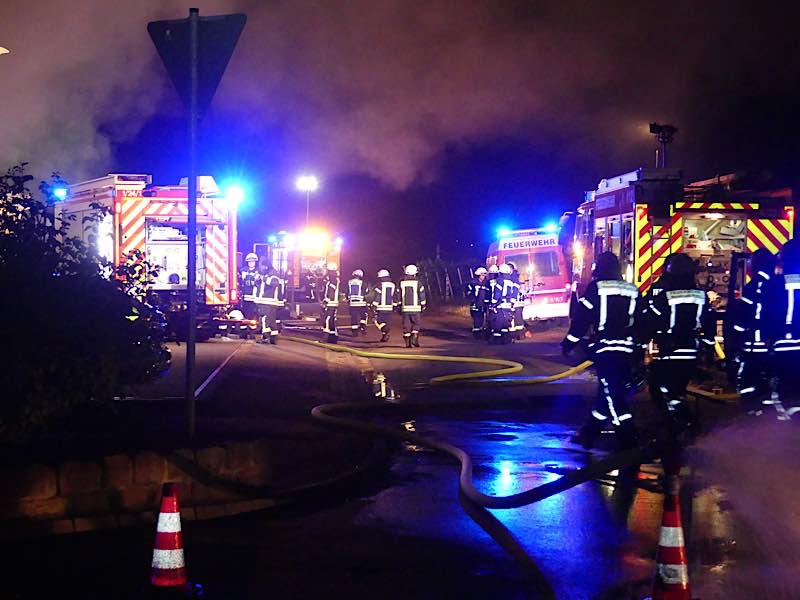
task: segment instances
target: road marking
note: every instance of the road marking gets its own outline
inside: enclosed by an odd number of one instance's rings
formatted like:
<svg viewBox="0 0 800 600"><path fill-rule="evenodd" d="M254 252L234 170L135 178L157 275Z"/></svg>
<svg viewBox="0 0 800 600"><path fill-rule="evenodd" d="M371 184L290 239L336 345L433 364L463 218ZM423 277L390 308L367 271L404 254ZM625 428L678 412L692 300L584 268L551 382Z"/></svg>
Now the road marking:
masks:
<svg viewBox="0 0 800 600"><path fill-rule="evenodd" d="M198 399L200 395L213 380L232 359L245 344L242 342L237 347L204 381L195 391L194 395L195 399Z"/></svg>

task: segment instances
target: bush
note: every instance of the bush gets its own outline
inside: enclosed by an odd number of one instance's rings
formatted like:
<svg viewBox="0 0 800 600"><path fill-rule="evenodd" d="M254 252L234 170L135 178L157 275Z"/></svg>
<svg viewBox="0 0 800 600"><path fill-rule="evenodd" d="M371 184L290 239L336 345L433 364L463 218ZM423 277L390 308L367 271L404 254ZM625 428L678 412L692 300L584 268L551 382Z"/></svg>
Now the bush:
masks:
<svg viewBox="0 0 800 600"><path fill-rule="evenodd" d="M53 203L48 196L53 184L42 184L45 201L36 199L26 185L32 180L22 165L13 168L0 178L0 284L4 297L0 319L7 355L0 373L0 442L18 441L45 428L53 418L63 416L81 404L110 401L124 385L148 381L168 367L169 355L163 344L163 321L160 314L141 300L141 286L122 270L115 271L90 251L80 239L69 235L70 223L58 222L53 216Z"/></svg>

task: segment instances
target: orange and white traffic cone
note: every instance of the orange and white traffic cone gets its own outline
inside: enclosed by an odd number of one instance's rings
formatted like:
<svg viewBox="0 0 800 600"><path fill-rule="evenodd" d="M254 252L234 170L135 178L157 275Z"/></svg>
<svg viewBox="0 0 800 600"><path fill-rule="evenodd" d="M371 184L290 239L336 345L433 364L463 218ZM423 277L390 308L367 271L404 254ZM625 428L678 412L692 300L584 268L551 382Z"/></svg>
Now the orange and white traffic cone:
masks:
<svg viewBox="0 0 800 600"><path fill-rule="evenodd" d="M197 592L202 589L189 583L187 578L176 484L172 483L163 483L160 511L158 517L151 567L150 584L151 596L164 597L198 597Z"/></svg>
<svg viewBox="0 0 800 600"><path fill-rule="evenodd" d="M656 555L657 569L653 587L652 600L691 600L691 595L688 574L688 564L683 531L679 495L679 477L677 473L666 474L669 487L665 492L664 506L658 547Z"/></svg>

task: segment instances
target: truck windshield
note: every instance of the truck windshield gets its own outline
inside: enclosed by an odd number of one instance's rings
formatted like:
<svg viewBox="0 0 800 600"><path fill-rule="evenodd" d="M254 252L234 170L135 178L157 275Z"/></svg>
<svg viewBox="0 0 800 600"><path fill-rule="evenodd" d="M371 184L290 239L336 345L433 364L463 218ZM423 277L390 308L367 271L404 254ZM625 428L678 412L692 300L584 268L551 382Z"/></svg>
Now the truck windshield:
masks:
<svg viewBox="0 0 800 600"><path fill-rule="evenodd" d="M531 271L532 275L540 277L549 277L558 276L560 273L558 253L554 251L548 251L546 252L536 252L531 255Z"/></svg>
<svg viewBox="0 0 800 600"><path fill-rule="evenodd" d="M506 263L513 262L525 281L532 276L543 277L559 276L560 272L558 256L558 252L554 251L541 251L530 253L506 256L502 261Z"/></svg>

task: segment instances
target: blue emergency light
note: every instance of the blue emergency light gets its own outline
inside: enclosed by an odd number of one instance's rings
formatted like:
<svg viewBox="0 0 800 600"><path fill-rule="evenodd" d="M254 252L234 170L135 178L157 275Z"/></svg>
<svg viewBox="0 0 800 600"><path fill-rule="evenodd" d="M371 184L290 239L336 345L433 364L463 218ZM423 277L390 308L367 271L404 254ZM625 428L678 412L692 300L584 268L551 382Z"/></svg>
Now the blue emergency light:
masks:
<svg viewBox="0 0 800 600"><path fill-rule="evenodd" d="M236 184L232 184L226 187L225 195L228 200L233 202L237 204L241 203L244 199L245 195L245 191L240 185Z"/></svg>

